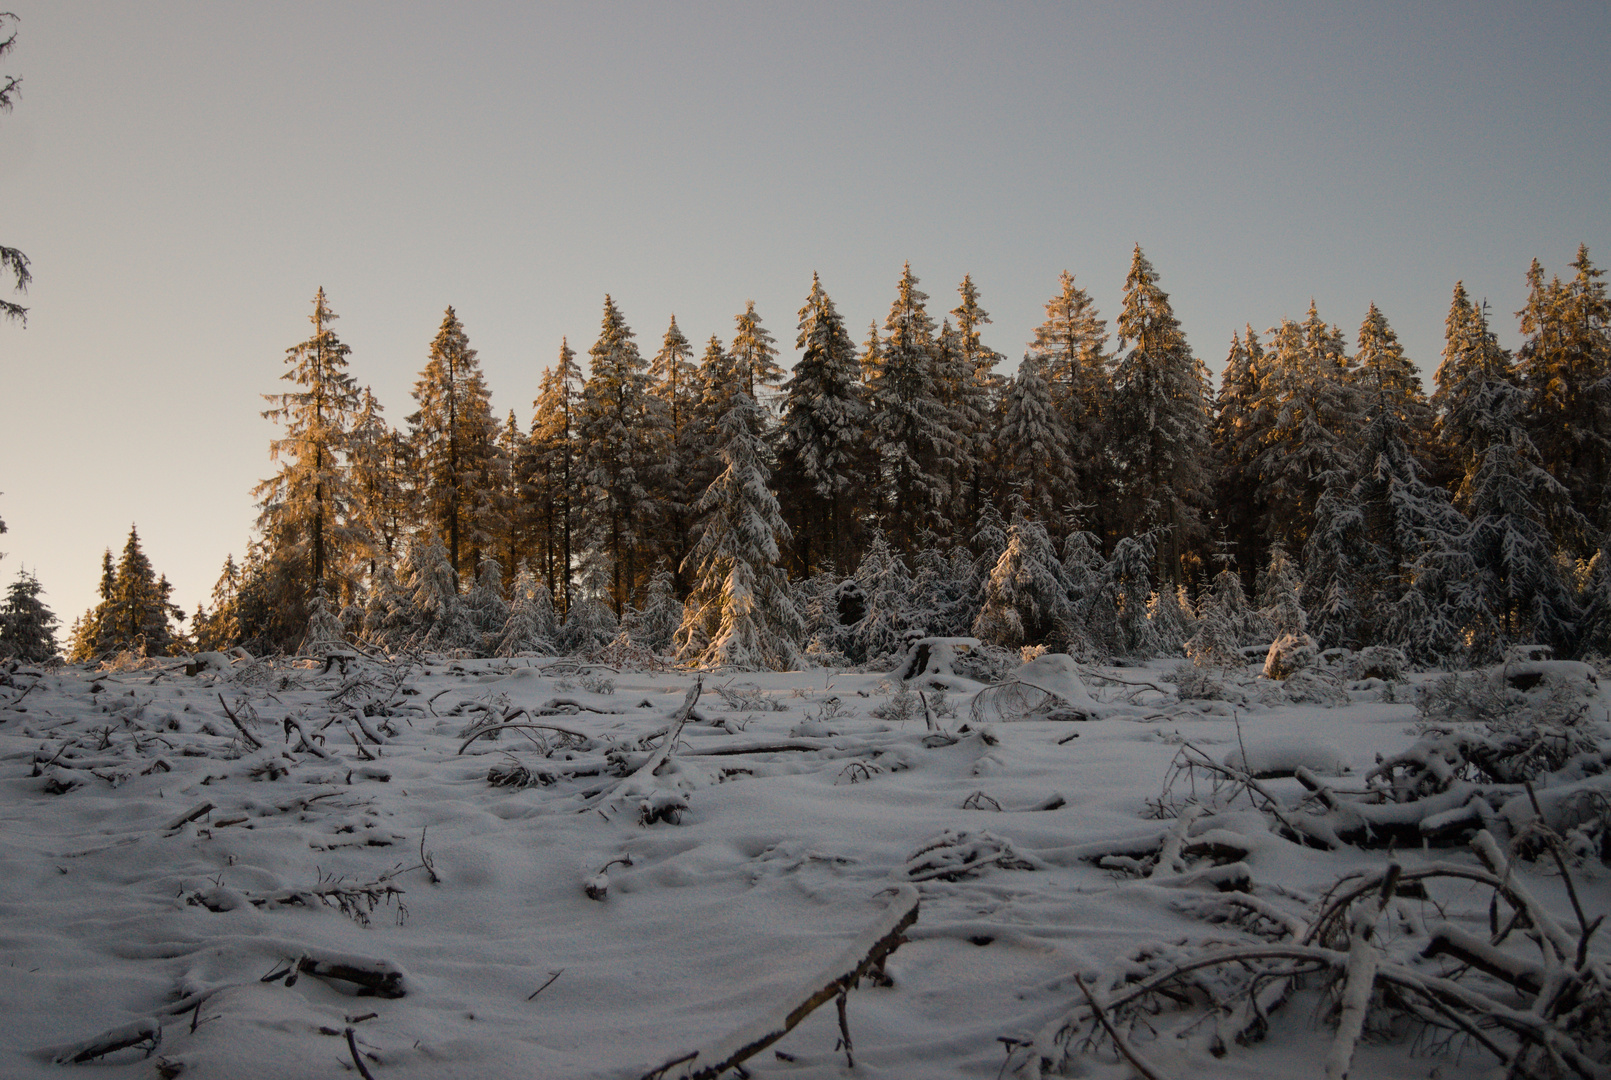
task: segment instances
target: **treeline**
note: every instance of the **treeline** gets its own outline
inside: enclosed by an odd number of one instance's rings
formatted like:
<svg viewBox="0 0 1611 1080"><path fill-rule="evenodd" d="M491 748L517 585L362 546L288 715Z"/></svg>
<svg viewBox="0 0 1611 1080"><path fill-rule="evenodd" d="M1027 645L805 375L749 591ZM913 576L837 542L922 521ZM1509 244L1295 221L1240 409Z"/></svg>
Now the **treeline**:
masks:
<svg viewBox="0 0 1611 1080"><path fill-rule="evenodd" d="M1066 271L1014 376L997 373L1006 358L983 341L990 318L970 277L938 323L908 266L887 316L857 343L816 276L798 318L792 372L751 303L737 318L733 338L694 345L673 318L649 357L609 296L585 376L568 342L544 374L530 420L497 416L466 330L449 307L413 391L414 410L398 428L353 377L323 290L314 297L313 336L287 350L286 391L267 397L284 434L270 445L279 470L257 488L260 528L242 563L231 558L184 645L282 651L344 641L489 652L586 651L616 639L699 663L749 666L872 660L915 632L976 635L1006 646L1037 644L1099 656L1163 654L1306 630L1321 647L1389 644L1426 663L1484 662L1514 643L1541 641L1569 654L1611 650L1611 501L1611 304L1584 247L1565 281L1532 264L1517 354L1499 347L1486 312L1457 283L1430 399L1383 312L1372 304L1353 338L1318 314L1234 336L1216 395L1146 257L1136 248L1113 331ZM92 657L114 645L96 608L77 624L74 655ZM108 552L102 609L119 584Z"/></svg>

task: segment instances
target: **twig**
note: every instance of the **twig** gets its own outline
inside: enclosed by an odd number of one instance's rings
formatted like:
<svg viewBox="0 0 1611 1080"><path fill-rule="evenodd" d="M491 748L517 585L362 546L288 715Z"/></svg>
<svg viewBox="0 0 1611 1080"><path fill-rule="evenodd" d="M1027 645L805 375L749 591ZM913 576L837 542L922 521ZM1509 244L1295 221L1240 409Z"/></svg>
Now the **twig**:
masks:
<svg viewBox="0 0 1611 1080"><path fill-rule="evenodd" d="M559 970L551 972L549 978L536 990L526 999L528 1002L533 1000L564 973L565 969L559 969Z"/></svg>
<svg viewBox="0 0 1611 1080"><path fill-rule="evenodd" d="M263 749L263 744L247 730L241 721L229 707L221 692L218 697L226 715L249 745L258 750Z"/></svg>
<svg viewBox="0 0 1611 1080"><path fill-rule="evenodd" d="M1097 1001L1082 977L1077 972L1074 976L1074 981L1085 997L1096 1018L1109 1036L1115 1047L1145 1080L1163 1080L1162 1075L1154 1069L1131 1048L1109 1019L1105 1011Z"/></svg>
<svg viewBox="0 0 1611 1080"><path fill-rule="evenodd" d="M355 1066L364 1080L375 1080L362 1061L362 1057L356 1045L355 1028L348 1025L345 1029L345 1037Z"/></svg>

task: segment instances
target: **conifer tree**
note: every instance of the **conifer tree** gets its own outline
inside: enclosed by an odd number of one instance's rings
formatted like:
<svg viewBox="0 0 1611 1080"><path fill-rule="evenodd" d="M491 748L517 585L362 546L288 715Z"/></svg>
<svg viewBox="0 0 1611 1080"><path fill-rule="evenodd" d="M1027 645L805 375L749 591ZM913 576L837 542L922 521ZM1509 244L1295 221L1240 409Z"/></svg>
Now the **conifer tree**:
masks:
<svg viewBox="0 0 1611 1080"><path fill-rule="evenodd" d="M320 287L313 300L313 337L286 350L287 370L282 377L298 389L264 396L273 406L261 415L284 425L286 435L270 443L270 459L281 463L279 472L255 488L261 510L258 525L275 560L286 565L299 594L286 600L299 604L330 580L352 592L352 565L366 538L351 520L354 499L346 457L348 432L360 393L347 369L349 351L330 326L337 319Z"/></svg>
<svg viewBox="0 0 1611 1080"><path fill-rule="evenodd" d="M450 553L434 533L411 544L406 562L403 586L409 598L408 612L417 620L412 627L409 643L412 648L452 650L477 648L480 643L458 586L458 575L452 563Z"/></svg>
<svg viewBox="0 0 1611 1080"><path fill-rule="evenodd" d="M1049 385L1067 437L1066 457L1076 468L1076 487L1087 498L1108 491L1113 481L1105 448L1108 441L1106 427L1113 389L1108 367L1106 321L1099 317L1095 304L1085 290L1076 286L1074 276L1065 270L1059 277L1060 292L1045 303L1046 320L1038 326L1027 353ZM1099 532L1115 524L1107 507L1100 507Z"/></svg>
<svg viewBox="0 0 1611 1080"><path fill-rule="evenodd" d="M1265 374L1265 355L1256 333L1249 324L1245 337L1235 333L1221 376L1212 435L1215 470L1215 515L1241 566L1261 565L1265 543L1261 529L1264 514L1259 503L1260 478L1257 464L1271 417L1267 408L1261 409L1260 386Z"/></svg>
<svg viewBox="0 0 1611 1080"><path fill-rule="evenodd" d="M303 655L322 656L346 650L345 630L324 590L319 588L308 602L309 617L306 631L297 652Z"/></svg>
<svg viewBox="0 0 1611 1080"><path fill-rule="evenodd" d="M1446 323L1446 341L1442 360L1434 376L1435 388L1431 403L1435 415L1434 430L1442 458L1449 463L1455 485L1474 472L1481 447L1479 437L1481 418L1473 403L1486 383L1517 383L1512 357L1499 344L1487 324L1485 305L1479 306L1472 303L1461 281L1456 283Z"/></svg>
<svg viewBox="0 0 1611 1080"><path fill-rule="evenodd" d="M1122 538L1115 544L1112 559L1108 562L1106 579L1093 607L1106 610L1093 610L1088 620L1093 629L1100 627L1112 634L1108 639L1097 638L1096 644L1115 655L1139 658L1157 657L1162 651L1162 644L1150 619L1148 607L1153 590L1153 566L1155 558L1156 534L1148 532Z"/></svg>
<svg viewBox="0 0 1611 1080"><path fill-rule="evenodd" d="M657 655L669 653L673 648L676 634L686 615L685 604L676 598L674 577L669 567L663 563L651 575L642 610L635 610L628 630L631 641Z"/></svg>
<svg viewBox="0 0 1611 1080"><path fill-rule="evenodd" d="M382 407L367 385L362 392L346 439L352 501L351 525L363 534L368 576L371 580L381 564L395 560L400 554L399 545L418 519L417 494L413 481L414 455L410 441L384 421Z"/></svg>
<svg viewBox="0 0 1611 1080"><path fill-rule="evenodd" d="M57 654L55 635L57 617L40 598L43 590L36 577L24 569L19 569L18 574L8 588L4 601L0 603L0 659L14 659L29 663L43 663Z"/></svg>
<svg viewBox="0 0 1611 1080"><path fill-rule="evenodd" d="M794 537L795 567L807 576L824 564L847 565L855 510L861 495L867 450L863 434L868 414L859 383L856 350L842 318L814 273L811 290L799 314L797 346L802 352L785 387L779 445L779 486L786 517Z"/></svg>
<svg viewBox="0 0 1611 1080"><path fill-rule="evenodd" d="M963 361L973 373L968 396L981 421L972 452L972 475L967 478L962 520L975 520L987 498L990 485L988 477L991 436L987 426L1007 381L993 369L1006 358L982 342L981 327L993 321L980 302L979 292L970 275L966 275L957 289L961 301L950 313L956 323L957 345Z"/></svg>
<svg viewBox="0 0 1611 1080"><path fill-rule="evenodd" d="M850 658L867 663L876 663L900 651L904 646L904 636L909 629L913 629L911 604L912 578L898 551L893 548L880 530L875 529L854 577L864 596L863 614L849 630Z"/></svg>
<svg viewBox="0 0 1611 1080"><path fill-rule="evenodd" d="M496 458L496 423L491 412L490 397L476 355L454 310L450 305L432 343L429 358L412 392L419 410L408 418L423 480L423 511L433 530L445 540L448 562L456 572L470 573L493 541L493 474Z"/></svg>
<svg viewBox="0 0 1611 1080"><path fill-rule="evenodd" d="M652 455L655 467L652 475L651 496L658 505L657 517L660 527L655 546L672 567L679 567L693 545L694 505L703 489L693 485L698 460L702 453L697 417L700 395L697 368L693 362L691 346L672 316L661 347L650 363L650 402L652 419ZM675 569L671 571L674 591L685 591Z"/></svg>
<svg viewBox="0 0 1611 1080"><path fill-rule="evenodd" d="M15 289L19 292L25 292L31 280L28 257L17 249L0 245L0 273L8 273L12 276ZM10 111L14 99L21 81L18 77L0 75L0 112ZM25 327L27 309L16 303L0 299L0 320L20 320ZM0 40L0 57L11 51L15 45L17 34L14 29ZM8 12L0 12L0 33L4 33L6 21L16 22L17 16Z"/></svg>
<svg viewBox="0 0 1611 1080"><path fill-rule="evenodd" d="M144 650L146 655L165 655L176 640L170 620L184 621L184 612L170 602L171 588L164 576L159 578L141 547L136 530L133 526L110 583L103 578L104 599L80 621L80 636L74 642L70 659L75 662L97 659L124 650Z"/></svg>
<svg viewBox="0 0 1611 1080"><path fill-rule="evenodd" d="M1205 530L1201 515L1209 497L1208 381L1205 367L1192 354L1166 295L1157 285L1158 276L1137 245L1126 282L1123 304L1118 320L1119 354L1113 363L1112 450L1126 531L1162 530L1158 551L1163 583L1172 589L1185 580L1184 555Z"/></svg>
<svg viewBox="0 0 1611 1080"><path fill-rule="evenodd" d="M1417 458L1424 460L1432 435L1433 411L1424 393L1417 366L1406 357L1397 336L1380 310L1372 302L1359 331L1353 372L1362 410L1369 416L1388 415L1395 432Z"/></svg>
<svg viewBox="0 0 1611 1080"><path fill-rule="evenodd" d="M494 650L496 656L509 657L525 653L553 655L558 628L551 595L543 582L527 568L522 568L512 586L508 615Z"/></svg>
<svg viewBox="0 0 1611 1080"><path fill-rule="evenodd" d="M1351 458L1345 438L1360 426L1356 395L1350 381L1341 332L1326 326L1313 304L1303 325L1285 320L1274 330L1264 374L1255 404L1263 447L1256 463L1260 480L1257 496L1266 513L1262 529L1268 541L1284 540L1299 548L1307 541L1313 516L1329 473L1346 470Z"/></svg>
<svg viewBox="0 0 1611 1080"><path fill-rule="evenodd" d="M935 327L925 308L928 296L917 288L918 281L907 263L899 280L897 297L885 322L886 336L878 342L876 332L862 363L871 413L871 445L881 471L881 515L886 533L901 552L915 552L924 531L943 534L950 528L945 514L953 495L946 477L953 473L957 436L954 416L940 397L940 379L936 364Z"/></svg>
<svg viewBox="0 0 1611 1080"><path fill-rule="evenodd" d="M1565 485L1579 511L1602 530L1611 526L1611 502L1605 494L1611 483L1611 303L1603 279L1605 272L1593 266L1584 244L1571 265L1576 274L1571 281L1543 281L1543 270L1535 259L1528 275L1529 298L1520 314L1524 342L1516 358L1518 382L1532 394L1529 430L1544 468Z"/></svg>
<svg viewBox="0 0 1611 1080"><path fill-rule="evenodd" d="M761 391L773 389L783 381L783 371L776 361L777 353L774 336L765 329L752 301L747 301L745 312L735 317L736 331L729 353L738 385L753 401L761 402Z"/></svg>
<svg viewBox="0 0 1611 1080"><path fill-rule="evenodd" d="M573 351L563 338L557 364L543 371L527 451L519 465L525 491L531 502L538 553L546 585L559 616L568 611L572 600L572 573L577 557L576 516L582 501L580 490L582 471L578 458L577 429L579 394L583 379Z"/></svg>
<svg viewBox="0 0 1611 1080"><path fill-rule="evenodd" d="M640 563L640 545L653 523L646 484L651 473L648 374L630 328L611 298L606 295L599 339L589 351L591 372L583 388L578 410L578 441L587 493L590 538L608 578L609 602L617 620L635 591Z"/></svg>
<svg viewBox="0 0 1611 1080"><path fill-rule="evenodd" d="M1017 477L1016 495L1026 501L1027 513L1038 521L1059 520L1063 508L1078 502L1074 466L1067 453L1071 441L1064 420L1053 405L1052 393L1034 356L1026 356L1004 397L996 439L997 474L1003 479Z"/></svg>
<svg viewBox="0 0 1611 1080"><path fill-rule="evenodd" d="M743 670L785 670L799 666L799 641L805 629L789 591L786 575L778 564L780 540L788 543L788 528L771 493L762 432L766 413L747 393L739 391L720 425L723 471L699 499L700 537L690 557L694 583L677 636L680 656L704 667Z"/></svg>
<svg viewBox="0 0 1611 1080"><path fill-rule="evenodd" d="M241 569L229 553L211 592L212 611L204 615L200 604L192 623L192 636L196 649L204 651L220 651L236 646L242 638L238 602L242 579Z"/></svg>
<svg viewBox="0 0 1611 1080"><path fill-rule="evenodd" d="M1031 507L1021 499L1015 499L1013 518L1008 531L1008 544L990 573L985 587L983 604L973 624L973 635L985 641L1006 647L1040 643L1070 622L1069 596L1055 548L1043 525L1031 515Z"/></svg>
<svg viewBox="0 0 1611 1080"><path fill-rule="evenodd" d="M484 652L489 654L496 649L509 618L510 608L504 592L502 566L494 556L485 556L479 565L475 581L463 598L468 619L480 641Z"/></svg>

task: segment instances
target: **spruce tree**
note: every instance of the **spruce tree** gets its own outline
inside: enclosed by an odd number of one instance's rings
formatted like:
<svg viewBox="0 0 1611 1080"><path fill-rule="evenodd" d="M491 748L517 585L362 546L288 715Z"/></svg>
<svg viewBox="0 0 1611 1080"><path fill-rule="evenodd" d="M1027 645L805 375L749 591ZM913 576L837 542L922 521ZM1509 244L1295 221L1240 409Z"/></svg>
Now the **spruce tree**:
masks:
<svg viewBox="0 0 1611 1080"><path fill-rule="evenodd" d="M825 565L847 565L856 508L862 496L867 452L864 431L869 411L861 393L855 345L830 297L814 273L811 290L799 314L797 347L802 353L785 385L779 444L779 487L785 515L794 537L795 568L805 576Z"/></svg>
<svg viewBox="0 0 1611 1080"><path fill-rule="evenodd" d="M55 636L58 619L40 598L43 590L35 576L20 568L18 574L8 588L4 601L0 603L0 659L15 659L30 663L41 663L57 655Z"/></svg>
<svg viewBox="0 0 1611 1080"><path fill-rule="evenodd" d="M533 403L534 415L526 454L518 466L531 508L542 575L559 616L565 615L572 601L572 573L577 554L576 517L583 500L580 491L582 472L578 458L577 427L579 396L583 380L574 352L563 338L556 366L543 370L538 398Z"/></svg>
<svg viewBox="0 0 1611 1080"><path fill-rule="evenodd" d="M1016 478L1016 494L1027 504L1027 512L1038 521L1059 521L1063 508L1078 503L1074 464L1067 453L1071 441L1063 418L1054 405L1051 389L1042 375L1038 361L1032 356L1026 356L1004 397L995 439L996 470L1001 483L1012 483L1009 477Z"/></svg>
<svg viewBox="0 0 1611 1080"><path fill-rule="evenodd" d="M492 499L497 426L491 411L490 396L475 353L453 308L449 306L431 345L429 359L412 391L419 410L408 418L423 482L423 510L431 529L445 540L449 563L456 572L470 573L493 540L494 528Z"/></svg>
<svg viewBox="0 0 1611 1080"><path fill-rule="evenodd" d="M1076 487L1088 498L1108 491L1113 481L1106 452L1113 386L1108 368L1106 321L1100 318L1095 304L1085 290L1076 286L1074 276L1064 269L1059 278L1059 293L1045 303L1046 319L1036 329L1025 360L1032 359L1050 388L1066 434L1066 456L1076 469ZM1098 532L1114 524L1109 507L1102 506Z"/></svg>
<svg viewBox="0 0 1611 1080"><path fill-rule="evenodd" d="M1605 495L1611 484L1611 305L1601 271L1591 263L1586 245L1580 247L1571 268L1576 272L1571 281L1543 281L1543 271L1535 259L1527 278L1530 289L1527 304L1519 314L1525 342L1517 354L1518 382L1531 393L1530 433L1544 469L1566 486L1578 511L1603 530L1611 526L1611 502Z"/></svg>
<svg viewBox="0 0 1611 1080"><path fill-rule="evenodd" d="M863 595L862 617L850 628L849 639L851 659L871 664L884 662L904 648L904 638L909 629L923 629L913 626L911 601L912 577L902 558L880 531L875 529L853 579Z"/></svg>
<svg viewBox="0 0 1611 1080"><path fill-rule="evenodd" d="M776 359L777 353L774 336L764 327L752 301L747 301L746 310L735 318L736 332L729 352L739 387L754 401L761 402L761 390L771 390L783 381L783 372Z"/></svg>
<svg viewBox="0 0 1611 1080"><path fill-rule="evenodd" d="M701 516L699 539L690 557L694 583L677 636L680 656L703 667L745 670L797 668L804 625L794 605L779 559L779 541L788 542L788 527L768 486L769 477L762 434L766 412L741 390L720 425L723 471L702 494L698 507Z"/></svg>
<svg viewBox="0 0 1611 1080"><path fill-rule="evenodd" d="M1265 355L1256 333L1249 324L1245 337L1235 333L1221 376L1211 437L1215 469L1215 516L1240 565L1252 567L1262 564L1266 542L1260 529L1264 515L1259 503L1260 482L1258 461L1270 420L1269 410L1260 408L1260 386L1265 374Z"/></svg>
<svg viewBox="0 0 1611 1080"><path fill-rule="evenodd" d="M70 659L75 662L99 659L124 650L143 650L145 655L165 655L176 641L170 620L184 621L184 612L170 602L171 588L165 577L159 577L141 547L136 528L131 525L131 532L109 582L103 570L103 600L80 621L80 633L74 642Z"/></svg>
<svg viewBox="0 0 1611 1080"><path fill-rule="evenodd" d="M1442 360L1434 376L1435 390L1430 401L1435 415L1434 431L1441 458L1448 463L1451 482L1456 485L1474 471L1481 448L1479 436L1482 418L1473 403L1486 384L1499 382L1515 384L1517 379L1512 358L1488 328L1485 307L1473 304L1462 283L1457 281L1446 322L1446 341Z"/></svg>
<svg viewBox="0 0 1611 1080"><path fill-rule="evenodd" d="M8 273L12 276L15 289L19 292L25 292L31 280L28 257L18 250L0 244L0 273ZM0 75L0 112L10 111L21 81L18 77ZM0 320L19 320L26 326L27 309L16 303L0 299ZM18 35L14 29L0 40L0 58L14 48ZM0 12L0 33L4 33L7 21L16 22L17 16L8 12Z"/></svg>
<svg viewBox="0 0 1611 1080"><path fill-rule="evenodd" d="M985 586L983 604L972 626L973 635L984 641L1006 647L1040 643L1070 623L1071 614L1067 587L1053 543L1042 524L1032 516L1031 507L1021 499L1015 499L1013 518L1008 530L1008 544L990 573Z"/></svg>
<svg viewBox="0 0 1611 1080"><path fill-rule="evenodd" d="M608 580L609 602L617 621L633 594L642 565L640 545L653 526L647 484L652 470L649 413L649 377L630 328L611 298L606 295L599 338L589 351L591 372L583 388L578 410L578 440L588 501L587 510L590 540Z"/></svg>
<svg viewBox="0 0 1611 1080"><path fill-rule="evenodd" d="M897 297L885 322L885 335L880 341L875 333L862 363L871 413L871 447L881 471L881 517L886 534L901 552L914 553L925 530L942 535L950 529L946 514L953 493L947 477L953 474L957 448L955 418L940 396L940 376L936 362L935 326L926 309L927 295L918 289L918 280L906 264L898 284Z"/></svg>
<svg viewBox="0 0 1611 1080"><path fill-rule="evenodd" d="M1285 541L1299 548L1307 541L1314 513L1329 473L1346 470L1351 457L1346 439L1360 427L1357 396L1351 383L1341 333L1322 322L1313 303L1303 325L1285 320L1274 330L1259 393L1253 405L1263 445L1256 463L1260 484L1256 495L1266 514L1261 527L1267 542Z"/></svg>
<svg viewBox="0 0 1611 1080"><path fill-rule="evenodd" d="M414 449L408 438L385 422L382 407L367 385L360 394L358 406L346 439L352 498L351 524L364 538L362 548L371 582L380 565L394 560L400 555L400 544L418 520Z"/></svg>
<svg viewBox="0 0 1611 1080"><path fill-rule="evenodd" d="M972 374L968 395L983 424L976 436L971 458L973 471L967 479L962 520L975 520L982 508L991 486L988 476L991 435L988 425L1006 383L1006 379L994 370L1006 357L983 343L981 327L993 321L980 302L979 292L970 275L966 275L957 289L961 302L949 312L955 321L958 350Z"/></svg>
<svg viewBox="0 0 1611 1080"><path fill-rule="evenodd" d="M1209 390L1206 369L1192 354L1165 292L1158 287L1158 276L1137 245L1134 251L1118 322L1120 351L1113 363L1113 389L1111 451L1119 481L1118 492L1125 531L1161 530L1157 556L1162 573L1162 584L1172 589L1185 579L1184 555L1205 531L1202 514L1209 498Z"/></svg>
<svg viewBox="0 0 1611 1080"><path fill-rule="evenodd" d="M330 327L337 318L320 287L313 300L313 336L286 350L287 371L281 377L297 389L263 397L273 405L261 415L284 425L286 435L270 442L270 460L280 463L279 473L254 488L261 510L257 524L275 560L286 565L299 593L285 601L300 604L329 581L351 594L353 565L367 538L351 519L354 499L346 457L348 430L360 400L357 387L347 370L349 350Z"/></svg>
<svg viewBox="0 0 1611 1080"><path fill-rule="evenodd" d="M651 361L649 370L653 468L650 496L658 505L656 516L660 527L653 546L672 567L679 567L693 546L694 506L703 488L694 487L696 464L702 453L697 420L700 392L697 368L693 362L691 345L672 316L661 347ZM684 584L672 570L673 591L685 591Z"/></svg>

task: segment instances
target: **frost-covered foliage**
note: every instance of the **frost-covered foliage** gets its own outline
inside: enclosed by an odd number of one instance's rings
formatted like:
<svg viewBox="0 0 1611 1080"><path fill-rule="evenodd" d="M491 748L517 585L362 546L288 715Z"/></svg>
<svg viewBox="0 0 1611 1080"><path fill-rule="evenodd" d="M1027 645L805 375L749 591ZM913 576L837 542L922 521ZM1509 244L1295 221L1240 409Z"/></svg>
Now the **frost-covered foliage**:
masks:
<svg viewBox="0 0 1611 1080"><path fill-rule="evenodd" d="M1306 634L1298 632L1284 634L1273 641L1266 658L1262 674L1271 679L1285 680L1314 664L1319 659L1319 650L1313 638Z"/></svg>
<svg viewBox="0 0 1611 1080"><path fill-rule="evenodd" d="M1299 599L1300 582L1297 569L1282 545L1277 544L1271 547L1269 562L1258 578L1256 590L1257 613L1273 637L1304 633L1308 627L1308 617Z"/></svg>
<svg viewBox="0 0 1611 1080"><path fill-rule="evenodd" d="M530 570L523 568L514 580L508 614L496 644L495 655L505 657L528 653L547 655L554 651L558 630L552 598L545 584L537 580Z"/></svg>
<svg viewBox="0 0 1611 1080"><path fill-rule="evenodd" d="M404 587L409 595L411 612L414 616L409 643L412 648L431 650L479 649L481 643L458 588L458 576L454 570L447 549L437 537L433 536L411 545L406 566Z"/></svg>
<svg viewBox="0 0 1611 1080"><path fill-rule="evenodd" d="M57 654L55 631L58 619L40 597L43 590L36 577L24 570L20 570L8 589L4 601L0 603L0 659L17 659L34 663L44 662Z"/></svg>
<svg viewBox="0 0 1611 1080"><path fill-rule="evenodd" d="M579 599L569 610L559 631L557 643L562 654L584 656L610 644L619 632L619 621L607 605L598 597L590 595Z"/></svg>
<svg viewBox="0 0 1611 1080"><path fill-rule="evenodd" d="M1162 644L1147 611L1152 592L1152 567L1156 537L1150 532L1135 537L1125 537L1115 545L1104 583L1088 621L1093 638L1111 655L1139 658L1155 657L1163 653Z"/></svg>
<svg viewBox="0 0 1611 1080"><path fill-rule="evenodd" d="M760 433L766 414L747 393L737 393L720 423L724 469L702 496L696 509L703 515L698 543L684 564L696 577L677 636L679 656L702 667L741 670L786 669L798 666L804 625L796 609L782 568L778 564L780 539L787 542L790 534L768 485L769 475Z"/></svg>
<svg viewBox="0 0 1611 1080"><path fill-rule="evenodd" d="M477 569L476 581L463 598L468 619L482 645L482 653L494 652L509 618L510 609L503 585L503 568L496 558L489 555L483 557Z"/></svg>
<svg viewBox="0 0 1611 1080"><path fill-rule="evenodd" d="M675 635L685 616L684 604L675 597L673 576L669 568L662 566L651 577L643 607L639 609L631 609L623 620L623 627L632 642L654 654L664 654L672 651Z"/></svg>
<svg viewBox="0 0 1611 1080"><path fill-rule="evenodd" d="M349 648L345 638L345 627L321 588L314 595L308 604L309 616L307 630L298 652L307 655L321 656L333 651L340 652Z"/></svg>
<svg viewBox="0 0 1611 1080"><path fill-rule="evenodd" d="M1213 590L1204 606L1193 635L1185 644L1185 650L1193 665L1201 669L1239 669L1245 666L1240 647L1243 643L1238 624L1246 625L1250 614L1238 575L1227 568L1215 577Z"/></svg>
<svg viewBox="0 0 1611 1080"><path fill-rule="evenodd" d="M1029 516L1031 509L1023 500L1016 500L1014 516L1008 532L1008 543L986 580L983 605L972 626L973 636L1006 648L1044 640L1060 625L1067 626L1073 616L1061 564L1042 523Z"/></svg>
<svg viewBox="0 0 1611 1080"><path fill-rule="evenodd" d="M862 663L879 666L889 663L904 647L904 636L913 628L913 614L910 604L912 582L909 571L898 553L894 551L881 533L876 533L854 577L862 592L864 608L862 616L850 629L851 658Z"/></svg>

